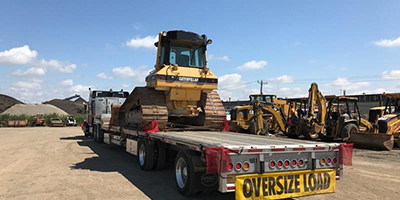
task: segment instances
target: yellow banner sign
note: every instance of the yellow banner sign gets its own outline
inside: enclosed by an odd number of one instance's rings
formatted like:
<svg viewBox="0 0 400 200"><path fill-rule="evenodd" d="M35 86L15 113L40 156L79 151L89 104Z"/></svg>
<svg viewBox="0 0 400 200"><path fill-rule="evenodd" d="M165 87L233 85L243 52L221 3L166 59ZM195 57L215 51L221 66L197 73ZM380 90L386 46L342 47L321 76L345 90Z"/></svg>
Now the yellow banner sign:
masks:
<svg viewBox="0 0 400 200"><path fill-rule="evenodd" d="M259 200L291 198L309 195L335 192L336 174L335 169L323 169L319 170L310 170L274 173L256 174L237 176L235 181L236 187L236 200Z"/></svg>

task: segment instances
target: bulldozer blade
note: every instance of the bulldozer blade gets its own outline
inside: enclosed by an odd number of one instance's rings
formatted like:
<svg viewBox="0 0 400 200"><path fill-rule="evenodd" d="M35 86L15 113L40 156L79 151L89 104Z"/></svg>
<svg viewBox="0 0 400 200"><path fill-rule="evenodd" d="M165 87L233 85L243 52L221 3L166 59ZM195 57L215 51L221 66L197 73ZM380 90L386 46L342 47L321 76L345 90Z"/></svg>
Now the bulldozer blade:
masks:
<svg viewBox="0 0 400 200"><path fill-rule="evenodd" d="M393 135L386 134L380 133L357 132L356 132L352 133L350 139L346 142L350 143L354 143L355 147L362 148L377 150L392 150L394 145L394 139Z"/></svg>

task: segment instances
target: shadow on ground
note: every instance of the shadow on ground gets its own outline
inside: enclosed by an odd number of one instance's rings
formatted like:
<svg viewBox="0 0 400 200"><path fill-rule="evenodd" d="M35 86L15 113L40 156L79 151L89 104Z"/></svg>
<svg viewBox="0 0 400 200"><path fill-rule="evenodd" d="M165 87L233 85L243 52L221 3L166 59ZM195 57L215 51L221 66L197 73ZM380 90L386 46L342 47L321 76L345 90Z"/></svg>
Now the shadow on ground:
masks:
<svg viewBox="0 0 400 200"><path fill-rule="evenodd" d="M157 171L146 172L141 170L136 157L126 152L125 149L117 146L112 146L105 144L100 144L95 142L91 139L83 136L77 136L73 137L59 138L62 140L76 140L79 145L82 146L89 147L98 157L87 158L82 162L74 164L71 168L74 169L83 169L104 172L117 172L121 174L134 185L150 198L156 200L165 200L169 199L173 200L186 199L231 200L235 198L234 193L228 193L224 194L217 192L205 195L196 195L192 197L186 197L182 196L176 191L175 180L173 169L173 163L168 163L166 169Z"/></svg>

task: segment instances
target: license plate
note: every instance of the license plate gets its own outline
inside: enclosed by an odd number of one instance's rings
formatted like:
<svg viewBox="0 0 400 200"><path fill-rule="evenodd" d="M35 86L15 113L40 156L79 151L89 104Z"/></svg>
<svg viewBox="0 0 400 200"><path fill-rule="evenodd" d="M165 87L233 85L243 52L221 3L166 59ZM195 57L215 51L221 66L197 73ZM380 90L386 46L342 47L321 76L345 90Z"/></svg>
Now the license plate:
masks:
<svg viewBox="0 0 400 200"><path fill-rule="evenodd" d="M236 186L236 200L253 200L280 199L297 197L316 194L331 193L335 192L336 174L336 169L321 169L319 170L308 170L287 172L256 174L236 176L235 184Z"/></svg>

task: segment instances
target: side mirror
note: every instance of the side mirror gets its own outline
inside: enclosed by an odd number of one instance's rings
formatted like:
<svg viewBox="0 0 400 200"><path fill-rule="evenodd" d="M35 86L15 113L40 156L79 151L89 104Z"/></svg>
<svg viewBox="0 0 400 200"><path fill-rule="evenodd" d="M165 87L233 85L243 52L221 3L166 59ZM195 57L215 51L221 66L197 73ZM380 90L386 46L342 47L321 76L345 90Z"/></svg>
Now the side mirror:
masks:
<svg viewBox="0 0 400 200"><path fill-rule="evenodd" d="M207 42L207 44L212 44L212 40L210 39L208 39Z"/></svg>

